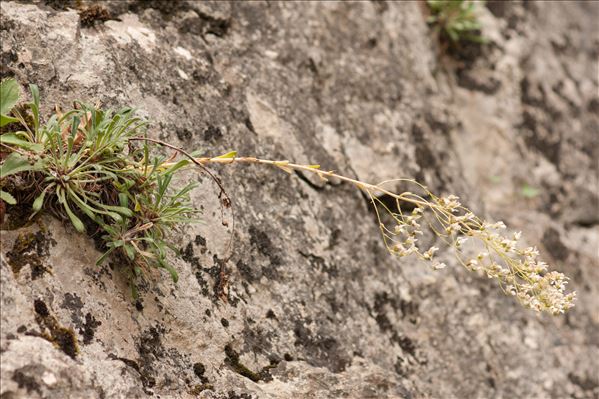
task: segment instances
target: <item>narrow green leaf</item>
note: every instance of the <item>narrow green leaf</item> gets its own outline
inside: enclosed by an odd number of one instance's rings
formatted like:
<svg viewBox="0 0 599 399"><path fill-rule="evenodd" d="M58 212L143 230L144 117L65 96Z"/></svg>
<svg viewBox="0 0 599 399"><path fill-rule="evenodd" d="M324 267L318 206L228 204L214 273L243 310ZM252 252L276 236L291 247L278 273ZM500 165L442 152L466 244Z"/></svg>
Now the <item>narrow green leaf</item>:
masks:
<svg viewBox="0 0 599 399"><path fill-rule="evenodd" d="M85 228L82 222L71 210L65 198L64 191L59 188L57 191L57 196L58 194L59 201L63 206L68 216L76 230L81 233L85 232Z"/></svg>
<svg viewBox="0 0 599 399"><path fill-rule="evenodd" d="M19 119L2 114L0 114L0 127L2 127L11 123L19 122Z"/></svg>
<svg viewBox="0 0 599 399"><path fill-rule="evenodd" d="M0 82L0 114L4 115L8 115L8 114L16 104L18 102L20 95L20 87L18 83L15 79L8 79Z"/></svg>
<svg viewBox="0 0 599 399"><path fill-rule="evenodd" d="M215 157L217 159L228 159L235 158L237 154L237 151L232 151L225 154Z"/></svg>
<svg viewBox="0 0 599 399"><path fill-rule="evenodd" d="M124 245L124 241L122 240L115 240L117 241L112 241L107 243L107 246L110 247L115 248L115 249L123 246Z"/></svg>
<svg viewBox="0 0 599 399"><path fill-rule="evenodd" d="M118 194L119 200L120 205L123 207L128 208L128 204L129 202L127 193L124 193L122 192Z"/></svg>
<svg viewBox="0 0 599 399"><path fill-rule="evenodd" d="M119 206L112 206L100 203L97 203L97 205L102 207L102 208L116 212L124 216L129 217L133 217L133 211L130 209L125 207Z"/></svg>
<svg viewBox="0 0 599 399"><path fill-rule="evenodd" d="M165 262L161 260L159 262L160 266L168 271L174 283L177 283L178 279L178 274L177 272L172 266Z"/></svg>
<svg viewBox="0 0 599 399"><path fill-rule="evenodd" d="M0 167L0 178L4 178L12 174L34 169L34 167L30 164L28 160L19 154L15 152L13 152L6 158Z"/></svg>
<svg viewBox="0 0 599 399"><path fill-rule="evenodd" d="M13 133L7 133L0 136L0 143L8 145L14 145L18 147L22 148L26 150L33 150L39 152L43 150L43 146L40 144L33 143L30 141L20 138L17 134Z"/></svg>
<svg viewBox="0 0 599 399"><path fill-rule="evenodd" d="M123 247L128 258L133 261L135 258L135 250L133 246L128 244L127 244L123 246Z"/></svg>
<svg viewBox="0 0 599 399"><path fill-rule="evenodd" d="M178 170L179 169L187 165L191 162L187 159L184 159L179 161L164 172L166 175L166 173L171 174Z"/></svg>
<svg viewBox="0 0 599 399"><path fill-rule="evenodd" d="M14 205L17 203L16 199L10 194L7 192L0 190L0 199L7 203L7 204Z"/></svg>
<svg viewBox="0 0 599 399"><path fill-rule="evenodd" d="M44 200L46 192L46 190L44 190L34 201L32 207L35 213L41 210Z"/></svg>
<svg viewBox="0 0 599 399"><path fill-rule="evenodd" d="M136 286L134 282L132 281L130 281L131 294L133 299L136 300L139 298L139 294ZM135 270L136 272L138 271L136 270Z"/></svg>
<svg viewBox="0 0 599 399"><path fill-rule="evenodd" d="M30 103L30 107L33 114L33 119L35 132L37 133L39 126L39 106L40 102L39 91L38 86L34 84L30 84L29 86L33 102Z"/></svg>
<svg viewBox="0 0 599 399"><path fill-rule="evenodd" d="M115 249L116 248L110 248L97 259L96 264L98 266L100 266L104 261Z"/></svg>

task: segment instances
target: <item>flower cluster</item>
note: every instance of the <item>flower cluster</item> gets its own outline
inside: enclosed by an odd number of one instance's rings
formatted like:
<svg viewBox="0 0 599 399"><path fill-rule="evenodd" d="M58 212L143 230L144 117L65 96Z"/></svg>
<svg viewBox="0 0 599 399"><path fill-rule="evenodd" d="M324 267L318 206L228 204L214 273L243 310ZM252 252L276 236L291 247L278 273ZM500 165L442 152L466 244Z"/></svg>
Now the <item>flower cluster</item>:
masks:
<svg viewBox="0 0 599 399"><path fill-rule="evenodd" d="M469 270L479 272L490 278L496 279L504 292L517 298L521 304L536 311L546 311L553 314L563 313L575 305L576 292L566 293L567 278L561 273L553 271L549 273L546 263L539 259L539 251L534 247L525 247L519 244L521 233L517 232L511 235L505 234L506 227L503 222L489 223L481 220L470 211L462 206L457 196L437 197L427 191L427 196L430 200L409 192L397 196L397 212L393 212L389 208L373 197L374 205L381 205L392 216L395 225L393 229L388 229L384 223L380 222L381 231L386 245L391 254L402 257L414 254L422 260L429 262L434 270L446 268L446 264L438 261L434 254L440 249L435 246L422 250L418 245L418 236L423 235L422 225L427 226L444 242L455 249L457 257L461 264ZM471 258L466 258L463 248L471 240L474 248L478 247L477 255ZM399 200L407 201L417 206L410 214L402 213Z"/></svg>

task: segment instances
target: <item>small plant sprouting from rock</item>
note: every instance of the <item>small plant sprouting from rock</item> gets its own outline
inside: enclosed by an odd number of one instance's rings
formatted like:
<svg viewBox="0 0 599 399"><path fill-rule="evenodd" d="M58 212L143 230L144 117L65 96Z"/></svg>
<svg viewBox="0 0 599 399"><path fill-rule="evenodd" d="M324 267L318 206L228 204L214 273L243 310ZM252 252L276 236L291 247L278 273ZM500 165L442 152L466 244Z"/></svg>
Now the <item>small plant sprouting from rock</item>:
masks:
<svg viewBox="0 0 599 399"><path fill-rule="evenodd" d="M190 202L189 195L193 184L178 190L170 187L174 174L191 165L209 173L206 166L217 164L255 164L275 167L289 173L296 171L314 174L324 180L334 178L352 184L367 194L376 210L380 231L386 247L391 254L398 257L412 255L428 263L436 270L447 267L434 256L439 247L422 248L417 239L427 227L446 245L454 248L458 260L467 270L476 271L496 280L504 292L515 297L523 305L534 310L558 314L566 311L573 306L576 292L566 293L567 278L563 274L548 270L537 249L519 245L520 232L509 236L502 232L506 227L502 222L488 223L461 205L457 196L438 197L413 179L400 179L371 184L320 169L320 165L306 165L248 157L238 157L235 151L216 157L201 157L144 135L146 123L136 117L130 107L114 113L78 102L73 109L65 113L57 112L41 125L39 113L39 97L37 87L31 84L32 102L21 108L12 108L17 102L12 94L8 108L2 105L2 158L0 188L12 191L13 195L2 190L2 199L11 205L19 201L32 204L32 215L44 209L65 220L69 220L78 231L101 234L106 251L98 263L113 255L127 261L133 271L132 277L140 276L151 267L165 268L176 281L177 273L167 262L166 230L180 223L186 223L198 216L198 212ZM172 148L178 151L170 158L152 155L152 143ZM386 188L392 182L412 183L415 192L396 193ZM13 80L2 82L2 95L16 91L18 100L18 84ZM476 255L468 257L464 249L467 242ZM380 200L381 194L392 198L393 206ZM414 208L408 213L404 212L406 203ZM228 197L224 194L223 204L229 205ZM384 222L383 212L391 218ZM221 189L219 180L211 174ZM183 159L174 159L178 153Z"/></svg>
<svg viewBox="0 0 599 399"><path fill-rule="evenodd" d="M482 6L485 1L459 0L427 0L427 4L431 12L427 22L435 27L442 39L449 39L450 44L454 45L461 41L467 41L479 43L485 43L486 39L480 34L481 26L476 15L476 11L477 3Z"/></svg>
<svg viewBox="0 0 599 399"><path fill-rule="evenodd" d="M139 146L129 140L142 133L146 125L129 107L113 113L76 101L73 108L64 114L58 110L45 124L40 121L38 87L30 85L32 101L21 108L12 108L14 95L6 110L3 103L1 128L12 128L0 136L2 151L1 179L2 199L10 205L18 201L32 204L32 216L44 209L63 219L68 219L77 231L101 236L106 251L97 262L102 263L111 253L128 260L132 267L131 271L137 276L152 266L164 268L177 280L177 273L166 260L169 245L165 239L167 231L176 224L193 220L198 214L189 201L189 193L195 185L191 184L179 190L172 190L171 183L174 173L190 161L184 160L165 167L166 158L151 155L149 145L144 142ZM18 83L13 80L2 82L2 98L7 93L18 93ZM7 117L11 107L14 117ZM5 189L11 190L14 195L9 194Z"/></svg>

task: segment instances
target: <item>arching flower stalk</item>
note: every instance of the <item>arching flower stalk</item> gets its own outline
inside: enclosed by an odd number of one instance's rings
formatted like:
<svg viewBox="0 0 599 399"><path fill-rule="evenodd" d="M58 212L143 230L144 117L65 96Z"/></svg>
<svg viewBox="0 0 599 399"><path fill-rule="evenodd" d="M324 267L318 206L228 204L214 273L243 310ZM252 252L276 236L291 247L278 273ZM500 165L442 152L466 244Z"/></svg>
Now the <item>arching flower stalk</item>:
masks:
<svg viewBox="0 0 599 399"><path fill-rule="evenodd" d="M398 179L386 181L374 185L327 171L321 170L319 165L304 165L283 161L276 161L247 157L237 157L235 151L222 156L213 158L194 158L195 163L204 166L211 164L258 164L275 166L289 173L299 171L312 173L324 180L334 178L351 183L369 196L376 212L382 238L389 253L399 258L411 255L429 263L434 270L444 269L447 265L437 260L434 254L440 249L434 245L425 249L418 245L418 237L423 234L422 227L427 227L449 247L453 247L459 263L469 270L483 273L489 278L495 279L506 294L513 296L524 306L540 312L548 312L555 315L563 313L575 305L576 292L566 293L567 277L560 272L548 271L547 264L539 259L539 251L534 247L526 247L520 244L521 232L507 236L505 223L501 222L489 223L479 218L467 208L461 205L457 196L438 197L421 184L411 179ZM410 192L396 193L385 188L391 182L406 182L414 185L422 194ZM470 240L481 249L476 256L471 258L466 257L462 247ZM395 207L391 208L380 199L381 194L394 199ZM402 203L411 205L414 209L408 213L402 212ZM392 224L382 222L382 212L391 216Z"/></svg>

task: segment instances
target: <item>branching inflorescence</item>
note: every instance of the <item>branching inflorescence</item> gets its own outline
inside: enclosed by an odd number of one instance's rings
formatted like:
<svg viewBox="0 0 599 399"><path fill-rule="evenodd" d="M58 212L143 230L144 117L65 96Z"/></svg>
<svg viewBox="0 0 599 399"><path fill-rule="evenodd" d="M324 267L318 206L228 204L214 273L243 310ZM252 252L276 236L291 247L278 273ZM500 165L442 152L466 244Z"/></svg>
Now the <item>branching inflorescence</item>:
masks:
<svg viewBox="0 0 599 399"><path fill-rule="evenodd" d="M128 261L136 277L152 266L165 268L176 281L177 273L167 262L166 230L180 223L187 223L196 218L199 211L190 203L189 193L195 186L189 185L177 191L170 187L174 174L189 166L195 166L210 174L220 187L223 204L228 205L229 201L219 180L207 170L208 166L218 164L253 164L273 166L291 174L295 171L314 174L324 180L334 178L353 184L369 197L377 214L380 231L386 247L391 254L398 257L413 255L429 264L436 270L447 267L434 256L439 249L435 245L425 249L419 243L419 238L428 227L445 244L455 249L457 259L466 269L483 273L490 278L496 279L504 292L517 298L521 304L534 310L558 314L566 311L573 306L576 292L566 293L567 278L561 273L548 271L545 263L538 259L539 252L536 248L519 246L520 232L509 236L502 233L506 226L501 222L487 223L461 205L457 196L437 197L424 186L411 179L400 179L371 184L320 169L320 165L306 165L248 157L238 157L235 151L216 157L200 157L198 153L188 153L162 141L146 137L144 133L145 122L135 117L131 108L113 113L77 101L73 110L63 114L58 112L42 125L39 116L39 98L37 88L31 85L33 101L24 107L12 109L17 100L10 98L10 107L2 106L0 127L5 131L0 138L2 148L1 189L9 188L21 202L32 203L33 215L44 208L64 219L68 219L79 232L86 231L86 225L102 234L105 250L98 264L112 254ZM411 183L420 194L410 192L396 193L386 188L392 182ZM150 143L177 150L171 157L151 155ZM476 256L468 257L463 249L467 242L477 247ZM14 81L4 81L2 85L2 97L13 90ZM13 205L17 200L12 194L0 190L3 201ZM392 198L395 206L390 206L380 199L381 194ZM17 186L11 178L18 176L22 182ZM410 204L414 209L404 213L405 204ZM6 130L14 125L24 130ZM14 117L8 115L10 108Z"/></svg>

